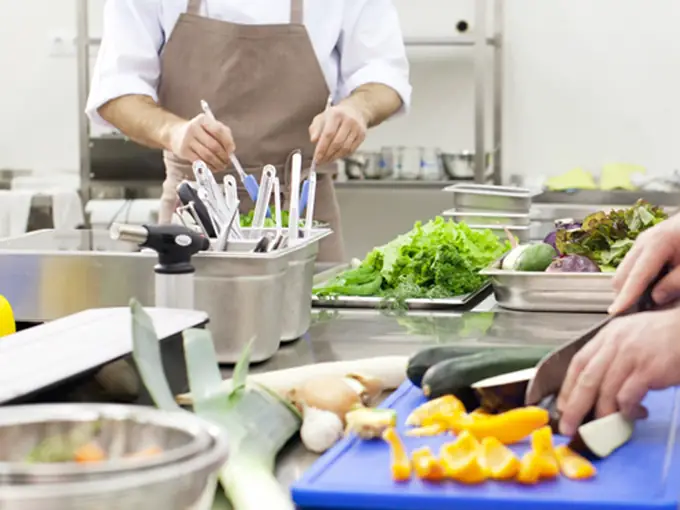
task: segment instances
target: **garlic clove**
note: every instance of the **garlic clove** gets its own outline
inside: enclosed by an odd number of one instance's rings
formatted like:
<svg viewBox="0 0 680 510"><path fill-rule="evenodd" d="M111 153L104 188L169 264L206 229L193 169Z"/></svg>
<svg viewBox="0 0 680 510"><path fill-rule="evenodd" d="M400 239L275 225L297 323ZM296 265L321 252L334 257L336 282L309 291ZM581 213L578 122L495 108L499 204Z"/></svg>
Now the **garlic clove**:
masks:
<svg viewBox="0 0 680 510"><path fill-rule="evenodd" d="M337 415L331 411L318 409L314 407L306 406L304 408L303 421L300 434L304 446L309 450L316 453L323 453L331 447L340 439L343 437L344 429L343 423Z"/></svg>

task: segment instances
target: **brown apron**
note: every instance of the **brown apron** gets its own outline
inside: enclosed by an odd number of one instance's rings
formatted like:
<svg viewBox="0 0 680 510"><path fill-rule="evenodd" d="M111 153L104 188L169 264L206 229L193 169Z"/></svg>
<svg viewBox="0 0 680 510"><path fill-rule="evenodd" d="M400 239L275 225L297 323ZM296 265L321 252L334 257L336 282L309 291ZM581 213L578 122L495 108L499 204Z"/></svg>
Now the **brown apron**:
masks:
<svg viewBox="0 0 680 510"><path fill-rule="evenodd" d="M201 16L200 11L203 0L188 0L187 12L181 15L161 54L161 76L159 86L159 103L167 110L183 118L190 119L201 113L200 100L205 98L218 120L231 128L237 147L237 156L247 171L259 178L263 165L270 164L276 166L285 190L289 189L290 177L284 170L286 160L292 150L301 149L303 156L303 168L309 169L315 146L310 142L308 129L314 117L324 109L329 91L303 22L303 0L291 0L290 23L273 25L242 25ZM327 262L345 262L339 211L330 168L319 168L314 219L330 224L335 233L321 242L319 260ZM190 164L168 152L164 154L166 169L159 217L160 223L170 223L177 200L176 188L181 180L193 177ZM238 190L242 213L248 212L254 205L242 187ZM290 193L286 191L283 199L286 206Z"/></svg>

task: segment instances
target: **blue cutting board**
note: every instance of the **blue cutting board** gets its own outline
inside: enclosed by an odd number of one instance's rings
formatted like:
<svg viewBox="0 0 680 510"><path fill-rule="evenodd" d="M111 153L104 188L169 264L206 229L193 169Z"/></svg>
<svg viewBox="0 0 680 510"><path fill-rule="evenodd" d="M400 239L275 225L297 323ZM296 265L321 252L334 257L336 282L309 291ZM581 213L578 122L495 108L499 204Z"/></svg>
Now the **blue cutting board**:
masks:
<svg viewBox="0 0 680 510"><path fill-rule="evenodd" d="M438 484L423 482L415 478L403 484L393 482L390 475L390 458L388 445L379 440L367 442L350 437L341 441L319 459L292 488L293 501L300 507L322 509L385 510L500 510L504 509L545 510L677 509L680 492L680 447L676 441L666 483L662 483L662 473L669 436L675 389L649 393L645 403L651 413L648 419L638 423L632 440L606 459L595 463L598 470L596 478L586 481L571 481L562 477L554 481L543 481L535 486L523 486L510 482L488 482L474 487L448 482ZM382 406L397 410L400 432L409 451L426 444L436 452L441 444L453 439L449 436L426 438L403 437L404 422L409 412L425 401L421 391L406 381ZM528 443L512 446L519 456L530 448ZM557 436L556 443L564 443L565 439Z"/></svg>

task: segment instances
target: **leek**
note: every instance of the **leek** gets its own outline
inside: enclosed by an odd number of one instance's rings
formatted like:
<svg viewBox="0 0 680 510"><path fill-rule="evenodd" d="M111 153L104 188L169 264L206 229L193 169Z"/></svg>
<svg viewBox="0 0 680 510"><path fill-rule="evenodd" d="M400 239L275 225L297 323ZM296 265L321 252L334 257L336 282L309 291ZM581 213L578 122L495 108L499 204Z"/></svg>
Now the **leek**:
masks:
<svg viewBox="0 0 680 510"><path fill-rule="evenodd" d="M216 358L211 335L207 330L189 330L184 333L184 346L190 389L194 398L194 411L202 417L219 425L226 432L230 446L229 459L220 472L220 481L226 494L235 510L294 510L294 505L288 493L279 484L273 474L276 454L299 429L301 424L301 414L292 406L265 387L246 384L250 353L250 345L246 347L235 369L233 383L230 387L224 387ZM133 323L134 356L142 379L156 404L163 409L174 411L178 409L163 373L159 343L150 318L134 299L131 303Z"/></svg>

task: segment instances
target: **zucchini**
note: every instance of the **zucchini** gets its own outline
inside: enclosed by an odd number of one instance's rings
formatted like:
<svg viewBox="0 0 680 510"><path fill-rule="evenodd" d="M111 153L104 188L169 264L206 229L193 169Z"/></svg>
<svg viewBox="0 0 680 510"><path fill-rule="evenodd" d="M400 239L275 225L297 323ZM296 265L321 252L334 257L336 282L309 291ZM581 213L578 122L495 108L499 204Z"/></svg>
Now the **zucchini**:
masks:
<svg viewBox="0 0 680 510"><path fill-rule="evenodd" d="M418 352L409 359L406 374L408 379L417 387L421 387L422 378L429 368L442 361L478 353L490 348L475 346L441 345L427 348Z"/></svg>
<svg viewBox="0 0 680 510"><path fill-rule="evenodd" d="M484 379L508 373L533 367L548 353L553 350L546 348L508 348L500 351L495 349L466 356L445 360L434 365L427 370L422 379L422 389L426 397L432 399L449 394L454 395L462 401L468 411L472 411L480 406L479 395L470 387L475 383Z"/></svg>

